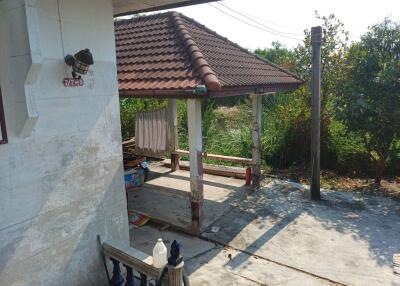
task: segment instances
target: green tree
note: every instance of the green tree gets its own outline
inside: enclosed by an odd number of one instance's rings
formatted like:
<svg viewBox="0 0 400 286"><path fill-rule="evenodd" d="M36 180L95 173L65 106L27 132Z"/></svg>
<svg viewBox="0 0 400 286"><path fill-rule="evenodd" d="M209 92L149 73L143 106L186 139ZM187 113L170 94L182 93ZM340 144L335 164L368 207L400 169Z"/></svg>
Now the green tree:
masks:
<svg viewBox="0 0 400 286"><path fill-rule="evenodd" d="M323 31L323 40L321 46L321 162L323 167L334 166L333 157L329 145L331 138L330 126L335 117L335 110L333 104L338 93L338 89L339 85L344 79L345 56L348 50L348 33L345 28L343 23L333 14L326 16L321 16L316 11L316 18L320 20ZM301 88L301 95L308 110L308 117L311 107L311 80L312 68L311 61L312 57L311 30L305 30L304 42L295 48L296 61L295 72L297 74L306 80L306 84ZM308 131L306 134L310 134L310 116L303 122L308 125L303 129ZM304 154L304 158L309 158L308 154ZM304 150L309 151L309 148Z"/></svg>
<svg viewBox="0 0 400 286"><path fill-rule="evenodd" d="M345 58L348 48L348 32L345 30L344 25L333 13L328 16L320 16L316 10L316 18L322 21L323 35L323 41L321 45L321 115L323 119L327 115L329 104L333 98L337 95L339 83L343 81L344 77L343 71L345 63ZM305 35L304 42L295 49L296 64L295 71L296 73L308 82L310 83L312 71L311 60L312 56L311 43L311 30L305 30ZM311 96L311 91L308 88L307 95ZM309 83L306 87L310 87Z"/></svg>
<svg viewBox="0 0 400 286"><path fill-rule="evenodd" d="M270 138L264 140L266 160L276 166L287 167L293 164L301 164L308 163L310 148L309 140L311 129L310 107L311 93L310 87L311 75L311 30L304 30L304 41L293 50L287 49L277 42L273 43L271 48L254 51L259 55L278 65L288 68L307 81L303 86L289 95L279 93L274 96L278 101L264 101L264 107L268 120L264 129ZM344 24L333 15L321 16L316 12L317 19L321 20L324 33L321 48L322 61L321 66L322 71L321 88L321 155L323 166L334 166L334 160L329 145L331 133L329 127L336 113L332 105L338 91L338 85L344 78L343 68L345 64L345 55L348 49L348 32L344 29Z"/></svg>
<svg viewBox="0 0 400 286"><path fill-rule="evenodd" d="M254 51L256 55L265 59L288 70L292 71L294 68L296 60L295 54L293 50L290 50L282 45L279 41L275 41L271 43L272 47L271 48L267 48L261 49L259 48Z"/></svg>
<svg viewBox="0 0 400 286"><path fill-rule="evenodd" d="M400 133L400 24L385 18L381 23L372 26L366 34L361 37L361 42L352 44L347 57L346 75L347 80L342 83L343 95L338 99L340 115L350 130L354 131L361 135L370 157L375 165L375 183L380 184L387 161Z"/></svg>

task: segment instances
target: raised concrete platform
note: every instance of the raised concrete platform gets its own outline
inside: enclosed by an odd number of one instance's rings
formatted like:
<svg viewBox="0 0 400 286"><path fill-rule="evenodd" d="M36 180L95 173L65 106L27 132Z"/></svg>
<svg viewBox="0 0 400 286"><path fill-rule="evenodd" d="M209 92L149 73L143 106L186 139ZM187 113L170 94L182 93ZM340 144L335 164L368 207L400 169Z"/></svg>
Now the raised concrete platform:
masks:
<svg viewBox="0 0 400 286"><path fill-rule="evenodd" d="M128 192L128 209L137 211L144 214L148 215L155 220L179 228L184 229L189 231L191 227L190 194L190 172L181 170L173 172L169 169L158 164L151 164L151 173L148 181L143 186ZM205 217L204 224L202 229L204 230L231 208L243 200L252 190L251 186L246 186L244 180L204 174L204 211Z"/></svg>

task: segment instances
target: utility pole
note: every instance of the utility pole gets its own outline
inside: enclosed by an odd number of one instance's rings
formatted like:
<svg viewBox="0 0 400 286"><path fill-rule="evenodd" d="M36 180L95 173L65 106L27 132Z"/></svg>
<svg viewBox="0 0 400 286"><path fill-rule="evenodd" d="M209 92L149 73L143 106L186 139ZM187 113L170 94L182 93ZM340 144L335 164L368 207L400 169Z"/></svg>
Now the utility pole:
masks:
<svg viewBox="0 0 400 286"><path fill-rule="evenodd" d="M321 70L321 53L322 31L322 26L311 27L312 58L312 80L311 84L312 96L311 102L312 114L311 139L311 182L310 191L312 200L321 200L320 187L320 92Z"/></svg>

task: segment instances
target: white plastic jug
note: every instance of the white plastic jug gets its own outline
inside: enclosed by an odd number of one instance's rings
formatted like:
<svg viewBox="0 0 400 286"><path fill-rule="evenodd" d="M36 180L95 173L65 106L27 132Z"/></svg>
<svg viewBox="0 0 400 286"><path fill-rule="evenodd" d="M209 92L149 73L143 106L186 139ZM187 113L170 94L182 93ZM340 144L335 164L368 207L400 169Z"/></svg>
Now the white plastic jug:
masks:
<svg viewBox="0 0 400 286"><path fill-rule="evenodd" d="M159 238L154 248L153 249L153 266L157 268L163 268L167 263L167 249L163 242L161 238Z"/></svg>

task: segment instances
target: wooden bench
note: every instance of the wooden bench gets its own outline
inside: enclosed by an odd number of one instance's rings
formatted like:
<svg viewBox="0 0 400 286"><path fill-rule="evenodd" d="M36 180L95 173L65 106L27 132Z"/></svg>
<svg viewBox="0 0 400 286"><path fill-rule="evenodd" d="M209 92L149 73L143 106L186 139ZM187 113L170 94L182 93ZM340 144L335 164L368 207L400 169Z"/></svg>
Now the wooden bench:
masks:
<svg viewBox="0 0 400 286"><path fill-rule="evenodd" d="M220 161L227 162L244 165L246 168L234 168L227 166L219 166L207 164L203 164L203 172L207 174L219 175L220 176L232 177L246 180L246 185L250 185L252 177L251 171L251 167L253 163L253 159L238 157L221 155L211 154L205 153L201 153L205 159L217 160ZM180 169L185 170L190 170L189 163L182 161L178 163ZM189 151L179 149L174 152L179 156L189 156ZM168 167L172 167L171 161L165 160L164 165Z"/></svg>

